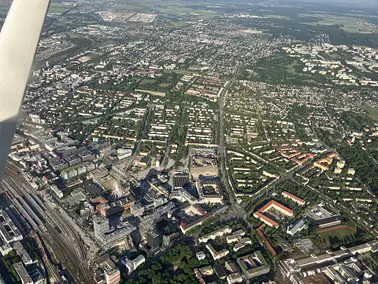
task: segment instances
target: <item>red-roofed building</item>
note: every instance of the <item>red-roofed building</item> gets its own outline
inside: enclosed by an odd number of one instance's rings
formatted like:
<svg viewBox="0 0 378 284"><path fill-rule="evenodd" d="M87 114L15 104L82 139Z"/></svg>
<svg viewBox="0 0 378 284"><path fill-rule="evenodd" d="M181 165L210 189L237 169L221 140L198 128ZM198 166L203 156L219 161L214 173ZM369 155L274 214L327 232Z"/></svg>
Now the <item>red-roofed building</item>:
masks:
<svg viewBox="0 0 378 284"><path fill-rule="evenodd" d="M270 227L278 228L279 224L277 222L266 216L263 213L268 211L272 209L274 209L287 216L292 217L294 214L292 210L281 204L273 200L271 200L259 210L254 213L254 217L260 220Z"/></svg>
<svg viewBox="0 0 378 284"><path fill-rule="evenodd" d="M198 204L194 204L196 205L193 205L193 207L192 211L194 211L200 215L202 215L202 216L207 214L208 212L199 205Z"/></svg>
<svg viewBox="0 0 378 284"><path fill-rule="evenodd" d="M278 228L279 226L279 224L273 220L265 216L261 213L259 212L255 212L254 215L255 218L259 219L269 226L271 227Z"/></svg>
<svg viewBox="0 0 378 284"><path fill-rule="evenodd" d="M263 207L258 211L261 212L265 212L273 208L288 216L293 216L293 211L285 206L281 204L274 200L272 200L269 202Z"/></svg>
<svg viewBox="0 0 378 284"><path fill-rule="evenodd" d="M283 193L282 191L282 196L285 196L283 197L288 198L300 205L302 206L305 205L305 200L302 199L288 192L284 191Z"/></svg>
<svg viewBox="0 0 378 284"><path fill-rule="evenodd" d="M262 241L266 246L273 256L277 255L276 251L275 250L266 237L263 233L263 231L262 231L265 226L265 224L261 225L257 230L257 232Z"/></svg>

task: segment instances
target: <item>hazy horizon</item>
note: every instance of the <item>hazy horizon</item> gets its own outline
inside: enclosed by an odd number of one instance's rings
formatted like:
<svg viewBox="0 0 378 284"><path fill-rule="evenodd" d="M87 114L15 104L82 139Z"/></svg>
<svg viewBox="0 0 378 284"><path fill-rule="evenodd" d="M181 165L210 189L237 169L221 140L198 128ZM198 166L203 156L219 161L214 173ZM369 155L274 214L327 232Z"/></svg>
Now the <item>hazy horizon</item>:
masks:
<svg viewBox="0 0 378 284"><path fill-rule="evenodd" d="M370 7L378 8L378 1L376 0L361 0L357 1L353 0L280 0L280 2L296 2L309 3L318 4L322 3L339 5L344 6L354 6L363 8Z"/></svg>

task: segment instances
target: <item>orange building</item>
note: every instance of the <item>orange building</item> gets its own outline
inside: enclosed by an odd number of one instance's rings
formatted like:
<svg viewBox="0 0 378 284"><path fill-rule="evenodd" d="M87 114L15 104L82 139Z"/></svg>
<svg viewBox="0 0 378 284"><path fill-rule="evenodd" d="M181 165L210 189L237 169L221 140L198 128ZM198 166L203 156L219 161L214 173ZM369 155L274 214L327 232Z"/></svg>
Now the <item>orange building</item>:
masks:
<svg viewBox="0 0 378 284"><path fill-rule="evenodd" d="M300 205L302 206L305 205L305 200L302 199L290 193L285 191L286 192L282 192L282 196L285 196L283 197L288 198Z"/></svg>
<svg viewBox="0 0 378 284"><path fill-rule="evenodd" d="M292 217L294 214L292 210L281 204L273 200L271 200L259 210L254 213L254 217L260 220L270 227L278 228L279 224L275 221L263 214L263 213L268 211L272 209L274 209L287 216Z"/></svg>
<svg viewBox="0 0 378 284"><path fill-rule="evenodd" d="M331 165L333 161L336 157L336 159L340 159L340 156L336 153L329 153L326 158L320 159L318 161L314 162L314 166L319 168L323 170L324 171L328 171L330 163Z"/></svg>

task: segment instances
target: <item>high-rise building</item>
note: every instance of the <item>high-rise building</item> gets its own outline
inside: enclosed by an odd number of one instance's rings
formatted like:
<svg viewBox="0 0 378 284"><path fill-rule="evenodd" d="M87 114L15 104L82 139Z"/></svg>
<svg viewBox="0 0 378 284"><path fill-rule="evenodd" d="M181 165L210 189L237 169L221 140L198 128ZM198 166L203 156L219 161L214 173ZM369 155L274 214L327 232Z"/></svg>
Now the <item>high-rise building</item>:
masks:
<svg viewBox="0 0 378 284"><path fill-rule="evenodd" d="M94 230L94 234L97 239L101 239L104 234L109 231L109 219L105 217L101 216L95 216L93 219Z"/></svg>
<svg viewBox="0 0 378 284"><path fill-rule="evenodd" d="M153 250L158 248L159 246L160 248L160 240L161 242L160 234L158 232L154 231L150 231L147 235L147 243L149 247Z"/></svg>
<svg viewBox="0 0 378 284"><path fill-rule="evenodd" d="M106 271L105 272L105 276L106 284L117 284L119 283L121 278L120 274L120 270L119 272L118 268L113 268L115 269L110 269Z"/></svg>

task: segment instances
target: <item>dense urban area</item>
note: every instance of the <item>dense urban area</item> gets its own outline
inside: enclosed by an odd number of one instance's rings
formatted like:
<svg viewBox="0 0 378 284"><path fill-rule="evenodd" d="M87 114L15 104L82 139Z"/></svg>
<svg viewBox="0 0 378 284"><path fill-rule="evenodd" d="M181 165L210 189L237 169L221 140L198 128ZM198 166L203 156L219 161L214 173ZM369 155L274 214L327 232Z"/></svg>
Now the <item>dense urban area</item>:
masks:
<svg viewBox="0 0 378 284"><path fill-rule="evenodd" d="M97 1L74 0L70 1L52 1L45 23L20 118L0 187L0 283L107 283L153 283L229 283L378 283L378 7L353 7L291 1L199 1L129 0ZM0 6L1 25L5 19L10 3L2 1Z"/></svg>

